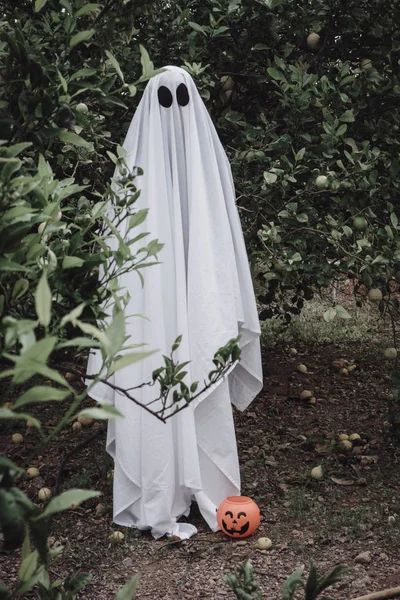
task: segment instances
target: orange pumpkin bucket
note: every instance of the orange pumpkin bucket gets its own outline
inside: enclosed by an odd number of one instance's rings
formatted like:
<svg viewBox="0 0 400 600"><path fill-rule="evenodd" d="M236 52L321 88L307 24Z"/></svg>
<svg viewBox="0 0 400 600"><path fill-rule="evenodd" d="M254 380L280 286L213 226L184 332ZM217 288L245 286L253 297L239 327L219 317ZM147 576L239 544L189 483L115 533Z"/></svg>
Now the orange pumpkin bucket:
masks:
<svg viewBox="0 0 400 600"><path fill-rule="evenodd" d="M222 531L227 535L234 538L242 538L247 537L256 531L260 523L260 511L258 506L250 497L244 496L228 496L221 504L217 510L217 521Z"/></svg>

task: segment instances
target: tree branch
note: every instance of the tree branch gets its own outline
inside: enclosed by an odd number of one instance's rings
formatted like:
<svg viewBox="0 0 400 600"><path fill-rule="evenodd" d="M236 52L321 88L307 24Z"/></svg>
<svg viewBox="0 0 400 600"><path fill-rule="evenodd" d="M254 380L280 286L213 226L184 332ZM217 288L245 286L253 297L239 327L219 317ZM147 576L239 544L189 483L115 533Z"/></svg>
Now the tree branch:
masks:
<svg viewBox="0 0 400 600"><path fill-rule="evenodd" d="M392 588L358 597L353 600L387 600L400 597L400 587L395 587L397 588Z"/></svg>

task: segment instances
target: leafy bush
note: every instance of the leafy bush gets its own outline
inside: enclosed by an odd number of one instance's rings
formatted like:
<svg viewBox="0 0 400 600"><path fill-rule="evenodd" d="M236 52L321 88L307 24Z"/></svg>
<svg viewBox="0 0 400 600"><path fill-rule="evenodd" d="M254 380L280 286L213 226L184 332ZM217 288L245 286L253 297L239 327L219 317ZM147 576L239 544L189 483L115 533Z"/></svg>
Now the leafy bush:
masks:
<svg viewBox="0 0 400 600"><path fill-rule="evenodd" d="M304 567L301 567L292 573L285 582L282 589L282 600L293 600L297 590L300 587L304 589L304 600L314 600L320 597L322 593L341 579L345 573L349 572L348 568L340 565L333 568L329 573L319 576L315 565L311 562L309 574L305 583L302 579ZM262 600L262 596L257 585L254 580L253 568L251 562L247 560L243 565L240 565L236 572L225 577L225 582L233 591L239 600ZM320 600L333 600L331 596L324 595Z"/></svg>
<svg viewBox="0 0 400 600"><path fill-rule="evenodd" d="M350 276L357 286L378 287L389 295L391 282L399 281L400 251L398 244L399 145L400 89L398 72L399 48L396 24L400 17L398 4L391 0L351 1L346 4L324 0L297 1L279 0L235 0L177 1L166 14L161 0L136 21L139 41L151 40L152 57L163 56L163 62L185 62L188 70L194 74L217 122L232 162L239 203L257 278L263 320L281 314L289 321L313 295L313 287L327 287L333 279Z"/></svg>
<svg viewBox="0 0 400 600"><path fill-rule="evenodd" d="M136 88L156 73L144 47L132 51L129 73L138 73L135 84L126 83L119 64L107 47L111 21L104 16L112 3L92 4L37 0L33 6L22 2L17 21L13 17L14 5L4 4L0 29L0 54L5 85L0 86L0 248L0 358L3 369L0 376L21 393L13 405L0 405L0 419L28 421L41 432L41 422L27 411L39 402L56 401L60 403L60 420L46 436L42 433L41 448L76 418L84 415L95 419L120 418L118 411L108 404L80 410L80 406L95 382L107 380L114 372L148 356L148 352L139 351L126 342L124 308L128 299L127 292L118 286L118 278L128 270L137 273L157 262L163 245L157 240L147 241L148 234L135 235L134 229L144 221L147 213L134 208L140 192L135 183L141 169L127 170L123 151L111 138L104 124L116 123L115 136L121 138L116 111L126 111L124 100L135 95ZM46 544L52 515L98 494L88 490L70 490L50 500L44 511L40 509L17 487L23 471L4 457L0 457L0 521L6 549L13 550L23 545L18 587L11 592L0 583L0 597L6 599L25 593L37 585L41 598L73 599L90 578L87 574L65 581L50 581L48 566L55 553ZM157 412L142 406L163 421L184 408L200 393L220 379L240 356L237 340L232 340L214 356L215 368L199 392L197 382L185 383L183 366L173 359L180 342L179 337L161 367L154 372L151 384L157 388L162 408ZM100 371L89 378L89 386L74 385L63 375L71 369L80 380L85 376L78 368L65 367L64 359L81 356L89 348L100 348L103 360ZM116 595L117 600L126 600L134 595L137 583L136 577ZM117 227L125 222L126 236L114 235ZM116 179L110 183L109 165L116 167ZM116 47L122 48L124 43L115 31ZM132 401L137 403L132 391L122 391Z"/></svg>

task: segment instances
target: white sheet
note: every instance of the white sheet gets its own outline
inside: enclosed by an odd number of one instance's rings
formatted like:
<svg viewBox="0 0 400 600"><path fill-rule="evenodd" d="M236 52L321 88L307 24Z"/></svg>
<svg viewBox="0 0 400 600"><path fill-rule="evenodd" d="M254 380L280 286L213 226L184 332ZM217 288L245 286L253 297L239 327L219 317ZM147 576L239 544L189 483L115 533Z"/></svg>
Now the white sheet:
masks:
<svg viewBox="0 0 400 600"><path fill-rule="evenodd" d="M129 320L127 331L133 343L145 342L152 348L168 355L176 336L183 334L183 341L175 357L180 361L190 360L188 381L204 381L213 368L212 359L216 350L241 333L242 360L224 380L208 390L189 407L164 424L105 385L98 384L91 395L96 400L112 402L126 417L109 422L107 449L115 461L114 486L114 520L117 524L151 530L156 539L166 534L190 537L196 530L193 526L176 522L179 517L188 514L192 499L196 500L204 518L212 530L218 530L215 514L217 506L226 496L240 494L240 476L231 402L240 410L245 409L263 387L259 337L260 329L249 267L237 208L230 166L213 124L191 77L181 68L167 66L165 71L151 79L131 123L124 145L129 152L128 166L142 166L144 174L138 181L141 192L136 208L150 208L148 218L140 228L166 244L159 257L162 264L146 269L144 288L135 272L121 277L120 284L130 290L131 300L126 314L144 314L149 320L134 317ZM161 353L157 353L144 361L117 372L111 380L119 386L129 388L151 379L152 371L162 365ZM139 401L148 403L157 395L154 388L144 387L135 394ZM172 94L172 105L166 108L159 103L158 90L163 85ZM90 354L88 373L97 373L102 362L97 351ZM184 83L189 93L189 103L184 107L177 102L177 90Z"/></svg>

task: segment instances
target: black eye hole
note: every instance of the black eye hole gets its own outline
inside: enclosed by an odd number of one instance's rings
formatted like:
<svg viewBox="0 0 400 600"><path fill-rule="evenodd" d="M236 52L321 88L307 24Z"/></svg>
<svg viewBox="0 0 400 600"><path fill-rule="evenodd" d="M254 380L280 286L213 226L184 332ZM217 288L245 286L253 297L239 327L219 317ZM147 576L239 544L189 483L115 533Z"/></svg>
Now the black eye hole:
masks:
<svg viewBox="0 0 400 600"><path fill-rule="evenodd" d="M229 511L228 510L225 514L227 516L231 516L229 517L233 518L233 513Z"/></svg>
<svg viewBox="0 0 400 600"><path fill-rule="evenodd" d="M168 108L172 105L173 99L171 91L165 86L160 86L158 89L158 96L159 102L163 107Z"/></svg>
<svg viewBox="0 0 400 600"><path fill-rule="evenodd" d="M241 516L246 517L246 513L242 512L241 511L238 515L238 520Z"/></svg>
<svg viewBox="0 0 400 600"><path fill-rule="evenodd" d="M178 103L181 106L186 106L189 102L189 95L187 87L184 83L181 83L177 88L176 94Z"/></svg>

